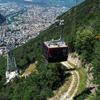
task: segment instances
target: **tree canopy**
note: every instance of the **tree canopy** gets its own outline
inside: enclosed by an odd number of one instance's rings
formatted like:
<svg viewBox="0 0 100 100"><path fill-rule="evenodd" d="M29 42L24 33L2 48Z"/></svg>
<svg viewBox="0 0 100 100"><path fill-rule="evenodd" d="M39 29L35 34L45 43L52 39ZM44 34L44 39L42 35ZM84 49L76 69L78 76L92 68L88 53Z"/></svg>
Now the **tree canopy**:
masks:
<svg viewBox="0 0 100 100"><path fill-rule="evenodd" d="M76 51L81 57L83 59L87 62L90 62L92 59L94 51L95 39L95 34L91 28L83 28L85 29L78 30L76 36L76 42L75 43Z"/></svg>

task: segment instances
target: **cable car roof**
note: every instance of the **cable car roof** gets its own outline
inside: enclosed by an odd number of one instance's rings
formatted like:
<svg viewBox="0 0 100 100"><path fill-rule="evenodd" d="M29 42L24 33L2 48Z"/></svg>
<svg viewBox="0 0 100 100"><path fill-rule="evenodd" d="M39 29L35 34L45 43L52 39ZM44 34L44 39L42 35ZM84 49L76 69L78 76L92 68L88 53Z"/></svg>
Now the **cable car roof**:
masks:
<svg viewBox="0 0 100 100"><path fill-rule="evenodd" d="M68 47L65 43L64 41L60 40L54 40L50 41L47 41L43 43L49 48L57 48Z"/></svg>

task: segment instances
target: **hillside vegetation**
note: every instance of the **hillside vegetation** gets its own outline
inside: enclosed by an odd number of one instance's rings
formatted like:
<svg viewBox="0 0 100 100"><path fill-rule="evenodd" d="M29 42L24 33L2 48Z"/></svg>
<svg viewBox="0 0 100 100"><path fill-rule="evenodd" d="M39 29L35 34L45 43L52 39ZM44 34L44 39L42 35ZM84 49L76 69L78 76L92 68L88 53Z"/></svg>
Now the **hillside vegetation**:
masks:
<svg viewBox="0 0 100 100"><path fill-rule="evenodd" d="M40 100L40 98L42 98L41 100L45 100L49 97L53 95L52 91L58 88L63 82L66 75L65 74L65 70L61 65L57 64L47 64L44 59L42 49L42 45L44 41L51 40L52 38L57 39L59 38L59 33L60 29L55 25L57 24L53 24L46 30L40 33L40 35L36 38L29 41L29 42L22 46L14 50L14 56L15 56L18 68L23 69L28 65L33 62L38 61L38 63L37 67L38 73L34 72L31 77L25 80L19 80L11 85L7 85L6 87L2 87L1 83L2 84L4 80L4 76L6 65L6 61L5 59L1 57L0 60L0 72L2 71L2 74L0 73L0 80L1 78L0 85L0 97L2 94L4 98L9 98L9 100L13 99L14 100L30 100L28 99L36 100ZM95 39L95 35L100 34L100 0L86 0L86 1L79 5L75 7L74 7L65 13L61 16L58 17L58 19L65 19L64 32L62 35L66 43L68 44L70 53L75 51L79 53L80 57L84 63L92 63L93 67L94 83L99 84L100 84L100 65L100 61L99 63L100 57L100 41L96 40ZM100 89L98 87L97 93L97 97L96 95L95 100L99 100L100 93ZM76 100L81 100L87 97L83 94L76 98ZM81 39L84 41L82 43L80 39L77 38L80 37L83 36L85 37ZM49 77L46 76L49 75Z"/></svg>

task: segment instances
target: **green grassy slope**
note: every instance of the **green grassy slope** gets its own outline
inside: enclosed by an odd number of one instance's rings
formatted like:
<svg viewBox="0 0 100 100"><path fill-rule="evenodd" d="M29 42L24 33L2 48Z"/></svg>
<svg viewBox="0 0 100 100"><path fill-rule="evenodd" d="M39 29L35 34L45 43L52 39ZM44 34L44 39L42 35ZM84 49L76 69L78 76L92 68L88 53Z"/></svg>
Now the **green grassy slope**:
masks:
<svg viewBox="0 0 100 100"><path fill-rule="evenodd" d="M72 50L76 47L74 47L74 43L76 35L76 32L78 29L90 26L95 30L93 31L97 34L100 34L100 5L99 7L100 3L100 0L86 0L85 2L81 4L76 7L74 7L67 12L62 15L63 16L58 17L58 19L64 19L65 21L64 30L64 34L62 34L63 37L66 43L70 46L70 50ZM31 61L36 60L40 61L40 65L42 63L44 63L43 55L42 50L42 44L44 41L51 40L52 38L56 39L59 38L59 28L55 27L55 24L53 25L46 30L42 32L41 33L37 38L32 40L22 47L20 48L22 49L18 49L14 52L16 52L15 55L16 57L17 58L19 57L17 56L21 55L23 59L17 59L17 63L19 67L21 65L22 67L25 63L26 64L30 63L26 61L26 58L31 59ZM95 81L96 83L100 76L100 72L99 74L98 70L100 68L96 62L94 65L95 69L94 67L94 70ZM99 53L96 55L98 55L100 54L100 52L99 52L98 51L99 46L97 46L95 46L95 52L97 52ZM97 58L95 62L99 60L100 58L99 56L97 57L99 57L98 60ZM100 43L98 40L97 43L99 45ZM98 71L98 75L96 74ZM16 54L20 54L18 55L16 55ZM95 55L94 58L96 58ZM18 53L20 52L21 54ZM97 94L99 91L98 89L98 91ZM25 56L25 60L24 58Z"/></svg>
<svg viewBox="0 0 100 100"><path fill-rule="evenodd" d="M62 34L63 37L65 41L69 46L70 48L74 48L74 44L76 33L76 32L80 27L84 28L85 27L92 26L95 31L95 33L99 34L100 30L100 12L99 14L100 10L100 5L99 7L100 1L98 0L92 0L92 3L91 0L85 0L87 1L83 3L76 7L71 9L66 13L59 17L57 18L64 19L65 21L64 30L64 34ZM56 39L59 38L59 30L56 26L55 28L55 24L53 25L46 30L40 33L40 35L36 38L32 40L31 40L27 43L21 47L15 50L15 53L14 53L16 57L17 63L17 65L21 67L21 66L26 65L32 61L34 60L38 60L43 57L42 50L42 43L47 40L51 40L52 38Z"/></svg>
<svg viewBox="0 0 100 100"><path fill-rule="evenodd" d="M86 0L86 1L79 5L75 7L74 7L65 13L63 15L58 17L58 19L64 19L65 21L64 30L64 34L62 34L63 37L65 41L69 46L70 50L71 51L75 50L74 44L76 36L76 31L82 28L90 26L93 28L96 34L100 34L100 0ZM59 38L59 28L55 27L55 24L54 24L51 26L46 30L40 33L40 35L36 38L29 41L29 42L24 45L20 47L15 50L14 49L14 54L16 58L17 66L22 69L30 63L31 63L37 60L37 62L38 60L41 67L44 64L45 60L43 56L42 50L42 46L43 42L47 40L51 40L52 38L56 39ZM1 67L2 61L3 60L0 60L0 67L1 69L6 68L6 64L2 66ZM95 52L96 52L100 49L96 49L100 47L95 47ZM98 74L98 78L95 74L95 78L96 76L98 80L100 74ZM95 66L98 64L96 63L93 65ZM95 72L98 70L94 68ZM99 41L98 41L97 42L99 45L100 43ZM95 62L99 59L100 59L99 57ZM100 52L97 53L100 54ZM97 68L100 66L96 67ZM96 79L95 81L97 82ZM99 94L99 89L98 92Z"/></svg>

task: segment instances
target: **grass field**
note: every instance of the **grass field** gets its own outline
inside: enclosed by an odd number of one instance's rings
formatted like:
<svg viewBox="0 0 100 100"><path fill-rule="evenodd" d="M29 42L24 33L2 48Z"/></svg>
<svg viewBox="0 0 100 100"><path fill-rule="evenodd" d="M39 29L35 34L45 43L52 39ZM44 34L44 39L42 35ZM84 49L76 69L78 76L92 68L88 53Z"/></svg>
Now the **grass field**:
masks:
<svg viewBox="0 0 100 100"><path fill-rule="evenodd" d="M82 67L78 69L77 68L80 78L79 88L77 94L81 93L86 87L87 74L84 68Z"/></svg>
<svg viewBox="0 0 100 100"><path fill-rule="evenodd" d="M29 75L34 71L36 70L36 66L35 63L33 63L29 65L25 70L21 76L21 77L25 77Z"/></svg>

